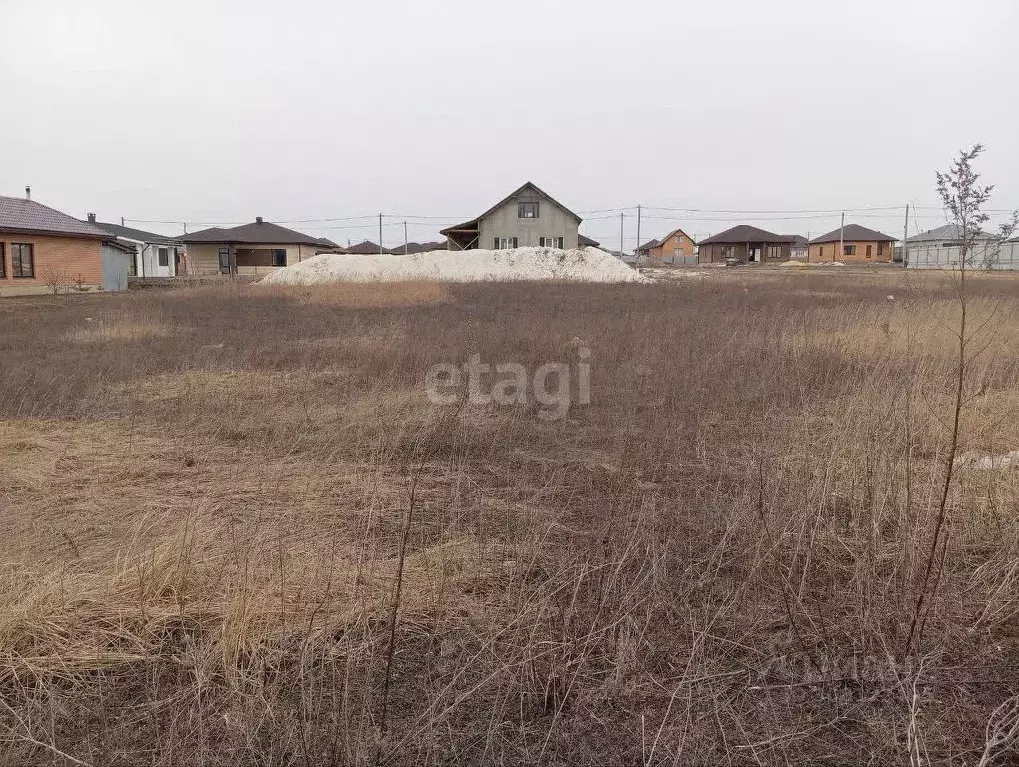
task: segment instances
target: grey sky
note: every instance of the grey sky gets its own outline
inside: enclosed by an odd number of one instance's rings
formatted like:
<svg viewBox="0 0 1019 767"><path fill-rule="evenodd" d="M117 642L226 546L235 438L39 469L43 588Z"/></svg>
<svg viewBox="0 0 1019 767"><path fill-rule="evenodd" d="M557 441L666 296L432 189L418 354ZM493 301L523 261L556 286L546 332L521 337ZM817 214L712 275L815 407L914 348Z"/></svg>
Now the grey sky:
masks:
<svg viewBox="0 0 1019 767"><path fill-rule="evenodd" d="M979 167L996 186L995 209L1019 204L1017 5L1013 0L715 0L700 3L675 0L554 0L524 4L481 0L330 2L323 0L246 0L153 2L149 0L0 0L0 93L8 110L0 124L0 194L18 195L30 183L36 199L80 217L93 210L103 219L173 219L200 223L334 218L382 213L469 219L529 179L578 212L635 205L712 210L819 210L937 204L933 175L962 146L981 140L989 148ZM728 227L722 218L750 221L778 232L819 233L838 226L838 214L778 221L776 216L648 211L643 240L678 226L699 237ZM341 242L377 237L377 224L365 220L292 225ZM876 211L848 219L900 234L902 211ZM582 231L617 244L619 220L590 214ZM445 220L420 218L411 229L411 239L430 239ZM923 229L943 223L936 210L921 210ZM386 241L402 241L402 226L390 219ZM136 224L159 231L180 232L180 227Z"/></svg>

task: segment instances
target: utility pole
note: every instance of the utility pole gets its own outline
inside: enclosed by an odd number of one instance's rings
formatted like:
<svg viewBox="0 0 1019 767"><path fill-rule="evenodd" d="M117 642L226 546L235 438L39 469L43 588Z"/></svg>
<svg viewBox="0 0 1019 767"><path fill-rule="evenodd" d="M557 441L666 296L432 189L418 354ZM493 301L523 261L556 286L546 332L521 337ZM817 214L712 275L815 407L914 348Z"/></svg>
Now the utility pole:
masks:
<svg viewBox="0 0 1019 767"><path fill-rule="evenodd" d="M379 254L382 255L384 251L382 242L383 238L383 214L379 213Z"/></svg>
<svg viewBox="0 0 1019 767"><path fill-rule="evenodd" d="M640 247L641 227L642 208L640 204L637 207L638 212L637 221L637 244L635 248L635 266L639 264L640 253L639 252Z"/></svg>
<svg viewBox="0 0 1019 767"><path fill-rule="evenodd" d="M405 240L405 247L404 254L408 256L409 249L407 228L408 226L406 220L403 223L404 228Z"/></svg>
<svg viewBox="0 0 1019 767"><path fill-rule="evenodd" d="M624 213L620 213L620 249L619 253L621 259L624 253Z"/></svg>
<svg viewBox="0 0 1019 767"><path fill-rule="evenodd" d="M902 250L902 261L904 267L908 266L908 248L907 244L909 219L909 205L907 204L905 211L905 217L904 232Z"/></svg>
<svg viewBox="0 0 1019 767"><path fill-rule="evenodd" d="M845 256L844 249L844 237L845 215L844 211L841 215L840 236L840 240L839 257L841 258ZM833 256L833 262L835 259Z"/></svg>

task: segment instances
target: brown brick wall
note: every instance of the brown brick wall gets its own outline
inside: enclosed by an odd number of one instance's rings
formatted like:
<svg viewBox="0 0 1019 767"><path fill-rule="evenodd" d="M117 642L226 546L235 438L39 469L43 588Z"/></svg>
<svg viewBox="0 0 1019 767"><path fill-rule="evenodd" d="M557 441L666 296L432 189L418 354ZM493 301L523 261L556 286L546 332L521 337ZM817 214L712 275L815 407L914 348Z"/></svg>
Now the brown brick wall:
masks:
<svg viewBox="0 0 1019 767"><path fill-rule="evenodd" d="M694 244L692 240L683 233L677 233L657 247L650 250L650 255L667 262L674 258L692 257L694 254ZM676 253L677 248L682 252Z"/></svg>
<svg viewBox="0 0 1019 767"><path fill-rule="evenodd" d="M884 263L893 261L894 243L887 242L851 241L847 240L843 243L847 246L855 246L856 251L855 255L839 255L839 242L833 242L809 245L808 262L834 261L851 262L873 262ZM870 257L868 257L868 246L870 250Z"/></svg>
<svg viewBox="0 0 1019 767"><path fill-rule="evenodd" d="M4 262L3 277L0 277L0 296L8 289L23 290L30 288L44 288L51 275L58 277L61 285L74 285L79 278L85 286L102 287L102 248L100 240L90 239L0 232ZM11 254L13 243L32 244L34 253L34 279L13 277Z"/></svg>

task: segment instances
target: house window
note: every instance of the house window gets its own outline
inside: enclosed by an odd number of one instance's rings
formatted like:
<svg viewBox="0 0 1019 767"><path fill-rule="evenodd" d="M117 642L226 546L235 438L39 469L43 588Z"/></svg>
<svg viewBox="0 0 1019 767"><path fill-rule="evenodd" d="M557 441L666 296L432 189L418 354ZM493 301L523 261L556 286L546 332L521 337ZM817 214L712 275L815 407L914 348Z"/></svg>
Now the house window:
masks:
<svg viewBox="0 0 1019 767"><path fill-rule="evenodd" d="M159 267L168 267L169 263L169 249L161 246L158 250L158 263Z"/></svg>
<svg viewBox="0 0 1019 767"><path fill-rule="evenodd" d="M818 254L819 258L824 256L824 249L823 245L818 247Z"/></svg>
<svg viewBox="0 0 1019 767"><path fill-rule="evenodd" d="M879 257L884 255L884 248L885 244L883 242L879 242L878 247L877 254Z"/></svg>
<svg viewBox="0 0 1019 767"><path fill-rule="evenodd" d="M0 242L0 278L6 278L6 268L5 247L3 242Z"/></svg>
<svg viewBox="0 0 1019 767"><path fill-rule="evenodd" d="M272 265L275 267L286 267L286 249L275 249L272 253Z"/></svg>
<svg viewBox="0 0 1019 767"><path fill-rule="evenodd" d="M547 248L564 249L564 237L540 237L540 247Z"/></svg>
<svg viewBox="0 0 1019 767"><path fill-rule="evenodd" d="M843 252L844 256L856 256L856 245L844 245Z"/></svg>
<svg viewBox="0 0 1019 767"><path fill-rule="evenodd" d="M872 258L872 248L873 246L868 244L866 247L866 258Z"/></svg>
<svg viewBox="0 0 1019 767"><path fill-rule="evenodd" d="M735 257L735 246L731 245L727 245L723 246L722 253L722 257L726 259Z"/></svg>
<svg viewBox="0 0 1019 767"><path fill-rule="evenodd" d="M782 247L779 245L768 245L766 253L766 257L770 259L778 259L782 258Z"/></svg>
<svg viewBox="0 0 1019 767"><path fill-rule="evenodd" d="M12 276L16 278L34 278L34 249L32 244L11 243Z"/></svg>
<svg viewBox="0 0 1019 767"><path fill-rule="evenodd" d="M498 250L505 249L514 249L518 247L518 238L514 237L510 238L502 237L494 237L494 249Z"/></svg>
<svg viewBox="0 0 1019 767"><path fill-rule="evenodd" d="M518 202L518 218L523 219L535 219L539 217L539 203L536 201L532 202Z"/></svg>
<svg viewBox="0 0 1019 767"><path fill-rule="evenodd" d="M220 248L218 252L220 272L226 274L231 272L230 248Z"/></svg>
<svg viewBox="0 0 1019 767"><path fill-rule="evenodd" d="M137 277L137 260L138 256L136 251L132 256L129 262L128 269L128 276L133 277Z"/></svg>

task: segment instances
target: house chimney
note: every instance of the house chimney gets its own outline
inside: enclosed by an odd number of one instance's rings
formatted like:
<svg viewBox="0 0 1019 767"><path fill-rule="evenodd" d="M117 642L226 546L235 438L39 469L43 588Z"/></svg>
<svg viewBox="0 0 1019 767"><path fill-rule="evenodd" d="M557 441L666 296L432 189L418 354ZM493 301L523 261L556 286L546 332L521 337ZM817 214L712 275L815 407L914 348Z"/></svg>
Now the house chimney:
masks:
<svg viewBox="0 0 1019 767"><path fill-rule="evenodd" d="M31 187L26 185L25 189L26 199L30 201L31 199Z"/></svg>
<svg viewBox="0 0 1019 767"><path fill-rule="evenodd" d="M94 213L88 213L87 216L88 222L94 224L96 221L96 214Z"/></svg>
<svg viewBox="0 0 1019 767"><path fill-rule="evenodd" d="M259 216L257 216L256 219L256 224L263 224L263 217Z"/></svg>

